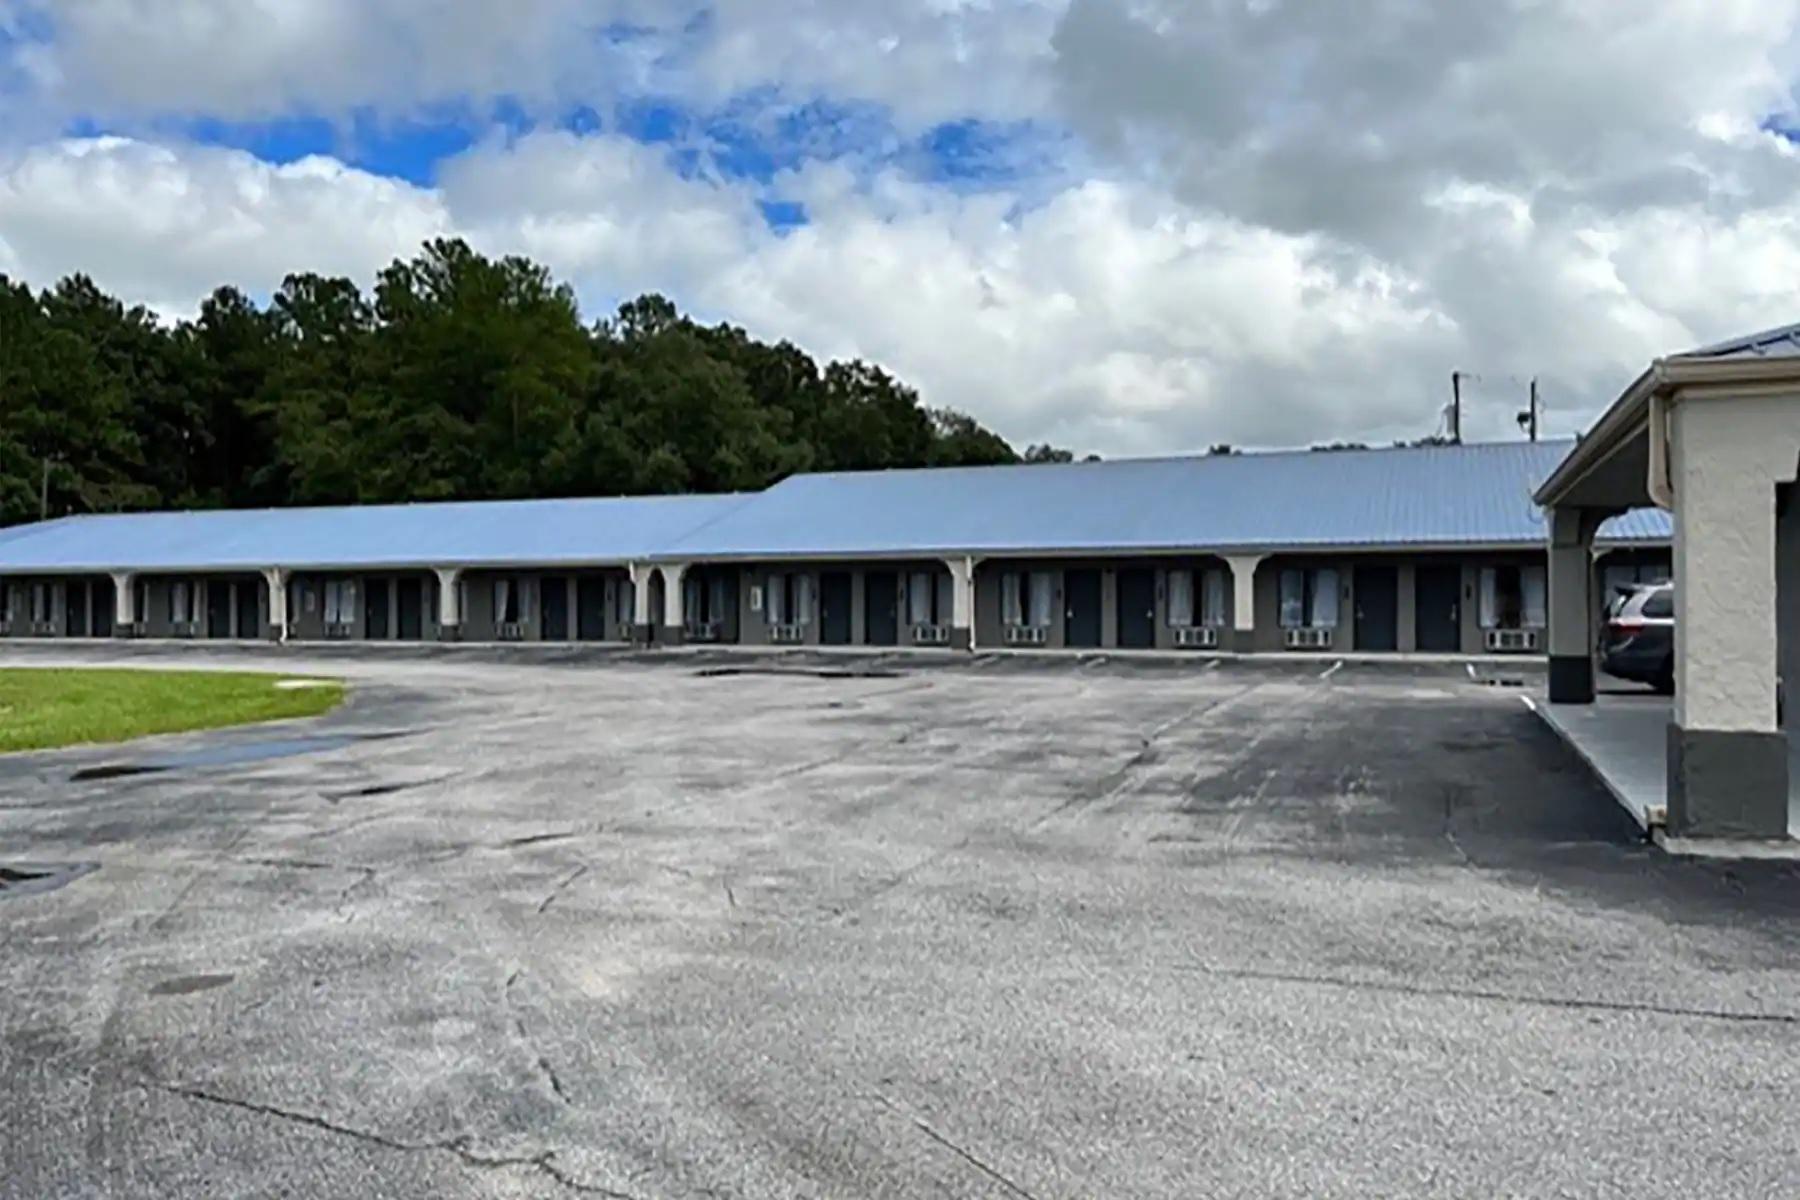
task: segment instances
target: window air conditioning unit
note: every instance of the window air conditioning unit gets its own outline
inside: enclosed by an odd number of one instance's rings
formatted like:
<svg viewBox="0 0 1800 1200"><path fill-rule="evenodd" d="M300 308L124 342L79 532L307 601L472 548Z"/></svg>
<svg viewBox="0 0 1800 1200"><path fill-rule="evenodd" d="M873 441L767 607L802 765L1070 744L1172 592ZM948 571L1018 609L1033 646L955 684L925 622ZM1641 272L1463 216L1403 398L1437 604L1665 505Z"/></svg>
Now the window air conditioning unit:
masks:
<svg viewBox="0 0 1800 1200"><path fill-rule="evenodd" d="M1175 643L1178 648L1189 649L1215 649L1219 643L1219 630L1213 627L1183 627L1175 629Z"/></svg>
<svg viewBox="0 0 1800 1200"><path fill-rule="evenodd" d="M1022 646L1046 646L1048 641L1048 628L1033 626L1011 626L1006 629L1005 636L1007 645Z"/></svg>
<svg viewBox="0 0 1800 1200"><path fill-rule="evenodd" d="M1531 652L1538 650L1540 643L1540 632L1535 629L1491 629L1486 631L1485 642L1488 651L1502 653Z"/></svg>
<svg viewBox="0 0 1800 1200"><path fill-rule="evenodd" d="M693 622L686 626L684 632L685 637L689 642L703 643L718 642L721 637L721 627L719 622Z"/></svg>
<svg viewBox="0 0 1800 1200"><path fill-rule="evenodd" d="M33 627L33 633L37 636L55 636L57 632L55 622L38 622Z"/></svg>
<svg viewBox="0 0 1800 1200"><path fill-rule="evenodd" d="M332 640L349 640L352 635L352 625L344 623L334 623L326 626L326 638Z"/></svg>
<svg viewBox="0 0 1800 1200"><path fill-rule="evenodd" d="M499 624L498 635L501 641L524 641L524 627L522 623L516 622L507 622Z"/></svg>
<svg viewBox="0 0 1800 1200"><path fill-rule="evenodd" d="M778 644L798 644L804 642L805 632L804 626L790 623L772 626L770 630L770 637L772 642Z"/></svg>
<svg viewBox="0 0 1800 1200"><path fill-rule="evenodd" d="M1288 629L1285 634L1285 646L1290 649L1318 649L1323 650L1332 648L1334 631L1330 628L1321 628L1306 627Z"/></svg>
<svg viewBox="0 0 1800 1200"><path fill-rule="evenodd" d="M913 627L913 639L916 645L947 646L950 640L950 631L948 627L928 624L920 624Z"/></svg>
<svg viewBox="0 0 1800 1200"><path fill-rule="evenodd" d="M619 622L616 628L616 635L618 640L624 642L630 642L634 640L636 630L631 622Z"/></svg>

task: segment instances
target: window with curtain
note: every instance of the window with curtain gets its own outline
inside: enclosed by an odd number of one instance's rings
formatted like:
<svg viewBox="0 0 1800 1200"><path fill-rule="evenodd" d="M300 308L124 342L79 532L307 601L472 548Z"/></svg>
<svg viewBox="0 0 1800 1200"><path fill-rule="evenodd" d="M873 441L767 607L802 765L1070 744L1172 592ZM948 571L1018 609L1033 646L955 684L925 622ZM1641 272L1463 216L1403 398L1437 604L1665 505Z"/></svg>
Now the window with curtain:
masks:
<svg viewBox="0 0 1800 1200"><path fill-rule="evenodd" d="M134 592L134 608L136 621L140 624L148 622L150 616L149 609L149 590L147 581L141 580L134 580L133 586Z"/></svg>
<svg viewBox="0 0 1800 1200"><path fill-rule="evenodd" d="M1331 568L1317 569L1288 568L1281 572L1279 578L1279 614L1281 628L1335 628L1340 621L1339 572Z"/></svg>
<svg viewBox="0 0 1800 1200"><path fill-rule="evenodd" d="M684 622L691 626L703 624L707 621L704 586L702 580L690 573L684 580Z"/></svg>
<svg viewBox="0 0 1800 1200"><path fill-rule="evenodd" d="M1290 568L1281 571L1279 578L1279 623L1284 629L1299 628L1307 625L1307 571Z"/></svg>
<svg viewBox="0 0 1800 1200"><path fill-rule="evenodd" d="M781 573L771 573L768 577L765 589L765 615L767 623L772 627L789 624L788 582L790 577Z"/></svg>
<svg viewBox="0 0 1800 1200"><path fill-rule="evenodd" d="M1055 581L1052 572L1031 572L1030 581L1030 601L1028 617L1029 624L1038 628L1049 628L1054 622L1052 613L1055 597Z"/></svg>
<svg viewBox="0 0 1800 1200"><path fill-rule="evenodd" d="M1333 569L1323 569L1312 573L1311 624L1312 628L1335 628L1339 622L1339 573Z"/></svg>
<svg viewBox="0 0 1800 1200"><path fill-rule="evenodd" d="M1207 627L1220 628L1228 624L1228 603L1226 587L1226 573L1213 568L1204 572L1201 611L1202 624Z"/></svg>
<svg viewBox="0 0 1800 1200"><path fill-rule="evenodd" d="M930 626L937 624L937 614L935 581L931 572L914 572L908 578L908 624L915 626Z"/></svg>
<svg viewBox="0 0 1800 1200"><path fill-rule="evenodd" d="M175 624L184 624L191 620L190 611L190 585L185 581L175 581L171 587L171 621Z"/></svg>
<svg viewBox="0 0 1800 1200"><path fill-rule="evenodd" d="M1524 623L1528 628L1539 629L1547 628L1547 569L1543 566L1526 567L1523 575L1524 609Z"/></svg>
<svg viewBox="0 0 1800 1200"><path fill-rule="evenodd" d="M1167 624L1173 628L1187 628L1194 625L1194 572L1185 568L1169 571L1167 587Z"/></svg>
<svg viewBox="0 0 1800 1200"><path fill-rule="evenodd" d="M1528 594L1529 580L1535 570L1538 590L1535 603L1541 618L1544 601L1545 576L1543 568L1522 568L1515 566L1484 567L1480 572L1479 593L1479 624L1484 629L1521 629L1533 624L1528 618L1534 599Z"/></svg>
<svg viewBox="0 0 1800 1200"><path fill-rule="evenodd" d="M794 623L801 625L811 624L814 618L813 580L811 575L801 573L791 577L794 583L793 609L794 615Z"/></svg>
<svg viewBox="0 0 1800 1200"><path fill-rule="evenodd" d="M1009 571L1002 576L1002 619L1004 624L1010 627L1019 627L1025 625L1025 577L1022 573Z"/></svg>
<svg viewBox="0 0 1800 1200"><path fill-rule="evenodd" d="M494 619L497 624L515 624L520 623L521 589L516 581L510 578L502 578L494 580Z"/></svg>

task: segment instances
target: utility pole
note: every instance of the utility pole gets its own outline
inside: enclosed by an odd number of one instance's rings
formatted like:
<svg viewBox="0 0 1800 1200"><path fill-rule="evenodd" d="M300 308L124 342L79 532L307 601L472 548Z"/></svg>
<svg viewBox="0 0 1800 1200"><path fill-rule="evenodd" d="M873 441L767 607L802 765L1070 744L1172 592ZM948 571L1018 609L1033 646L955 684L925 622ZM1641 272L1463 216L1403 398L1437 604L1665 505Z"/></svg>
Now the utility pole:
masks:
<svg viewBox="0 0 1800 1200"><path fill-rule="evenodd" d="M1462 379L1471 377L1466 373L1454 370L1451 377L1453 393L1453 400L1450 413L1449 437L1452 445L1462 445Z"/></svg>
<svg viewBox="0 0 1800 1200"><path fill-rule="evenodd" d="M1529 408L1517 415L1517 421L1522 430L1526 431L1531 442L1536 443L1539 437L1540 415L1541 406L1538 380L1534 377L1529 382Z"/></svg>

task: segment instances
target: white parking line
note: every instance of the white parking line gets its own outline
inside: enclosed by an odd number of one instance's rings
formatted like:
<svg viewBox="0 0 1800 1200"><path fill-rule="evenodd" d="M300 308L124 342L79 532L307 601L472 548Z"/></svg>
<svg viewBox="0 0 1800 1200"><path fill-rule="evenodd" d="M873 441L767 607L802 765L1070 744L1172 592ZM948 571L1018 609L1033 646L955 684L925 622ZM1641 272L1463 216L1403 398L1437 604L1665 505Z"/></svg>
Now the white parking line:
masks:
<svg viewBox="0 0 1800 1200"><path fill-rule="evenodd" d="M1346 665L1344 660L1339 660L1330 667L1319 675L1320 680L1328 680Z"/></svg>

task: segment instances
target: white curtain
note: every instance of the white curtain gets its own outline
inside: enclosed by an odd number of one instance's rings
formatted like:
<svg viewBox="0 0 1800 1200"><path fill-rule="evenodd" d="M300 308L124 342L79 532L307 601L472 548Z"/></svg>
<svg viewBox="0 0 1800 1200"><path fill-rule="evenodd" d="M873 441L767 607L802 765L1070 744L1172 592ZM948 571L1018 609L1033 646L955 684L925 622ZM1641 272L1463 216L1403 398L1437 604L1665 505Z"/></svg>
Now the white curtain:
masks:
<svg viewBox="0 0 1800 1200"><path fill-rule="evenodd" d="M777 573L773 573L768 576L765 594L767 623L773 627L788 624L787 591L788 576Z"/></svg>
<svg viewBox="0 0 1800 1200"><path fill-rule="evenodd" d="M708 608L706 619L712 622L722 622L726 620L727 597L727 581L724 575L716 575L710 579L707 590Z"/></svg>
<svg viewBox="0 0 1800 1200"><path fill-rule="evenodd" d="M1312 628L1335 628L1339 622L1339 574L1334 568L1317 571L1314 577L1315 588L1313 601Z"/></svg>
<svg viewBox="0 0 1800 1200"><path fill-rule="evenodd" d="M508 623L516 620L509 610L511 604L513 587L511 579L502 578L494 581L494 619L496 623Z"/></svg>
<svg viewBox="0 0 1800 1200"><path fill-rule="evenodd" d="M696 624L705 621L701 579L690 575L684 581L684 620L686 624Z"/></svg>
<svg viewBox="0 0 1800 1200"><path fill-rule="evenodd" d="M1175 628L1186 628L1194 625L1194 572L1184 569L1168 572L1168 626Z"/></svg>
<svg viewBox="0 0 1800 1200"><path fill-rule="evenodd" d="M1227 577L1225 572L1214 569L1205 572L1202 602L1202 624L1209 627L1221 628L1228 624Z"/></svg>
<svg viewBox="0 0 1800 1200"><path fill-rule="evenodd" d="M1547 575L1545 566L1530 566L1523 570L1523 597L1524 623L1527 628L1542 629L1547 627Z"/></svg>
<svg viewBox="0 0 1800 1200"><path fill-rule="evenodd" d="M1499 604L1498 569L1491 567L1481 569L1479 588L1479 626L1484 629L1494 629L1499 623Z"/></svg>
<svg viewBox="0 0 1800 1200"><path fill-rule="evenodd" d="M1054 603L1054 576L1048 572L1034 572L1031 576L1030 610L1030 622L1034 627L1047 628L1053 624L1052 610Z"/></svg>
<svg viewBox="0 0 1800 1200"><path fill-rule="evenodd" d="M1009 571L1002 576L1002 619L1004 624L1010 627L1022 626L1024 622L1023 595L1023 583L1024 577L1021 573Z"/></svg>
<svg viewBox="0 0 1800 1200"><path fill-rule="evenodd" d="M1306 573L1297 569L1286 569L1281 572L1279 578L1279 613L1280 625L1284 628L1298 628L1305 624L1305 601Z"/></svg>
<svg viewBox="0 0 1800 1200"><path fill-rule="evenodd" d="M932 609L934 582L932 575L927 572L915 572L910 575L908 581L908 623L915 626L934 624Z"/></svg>
<svg viewBox="0 0 1800 1200"><path fill-rule="evenodd" d="M801 625L807 625L813 622L813 580L810 574L798 574L793 577L795 585L794 608L794 623Z"/></svg>

